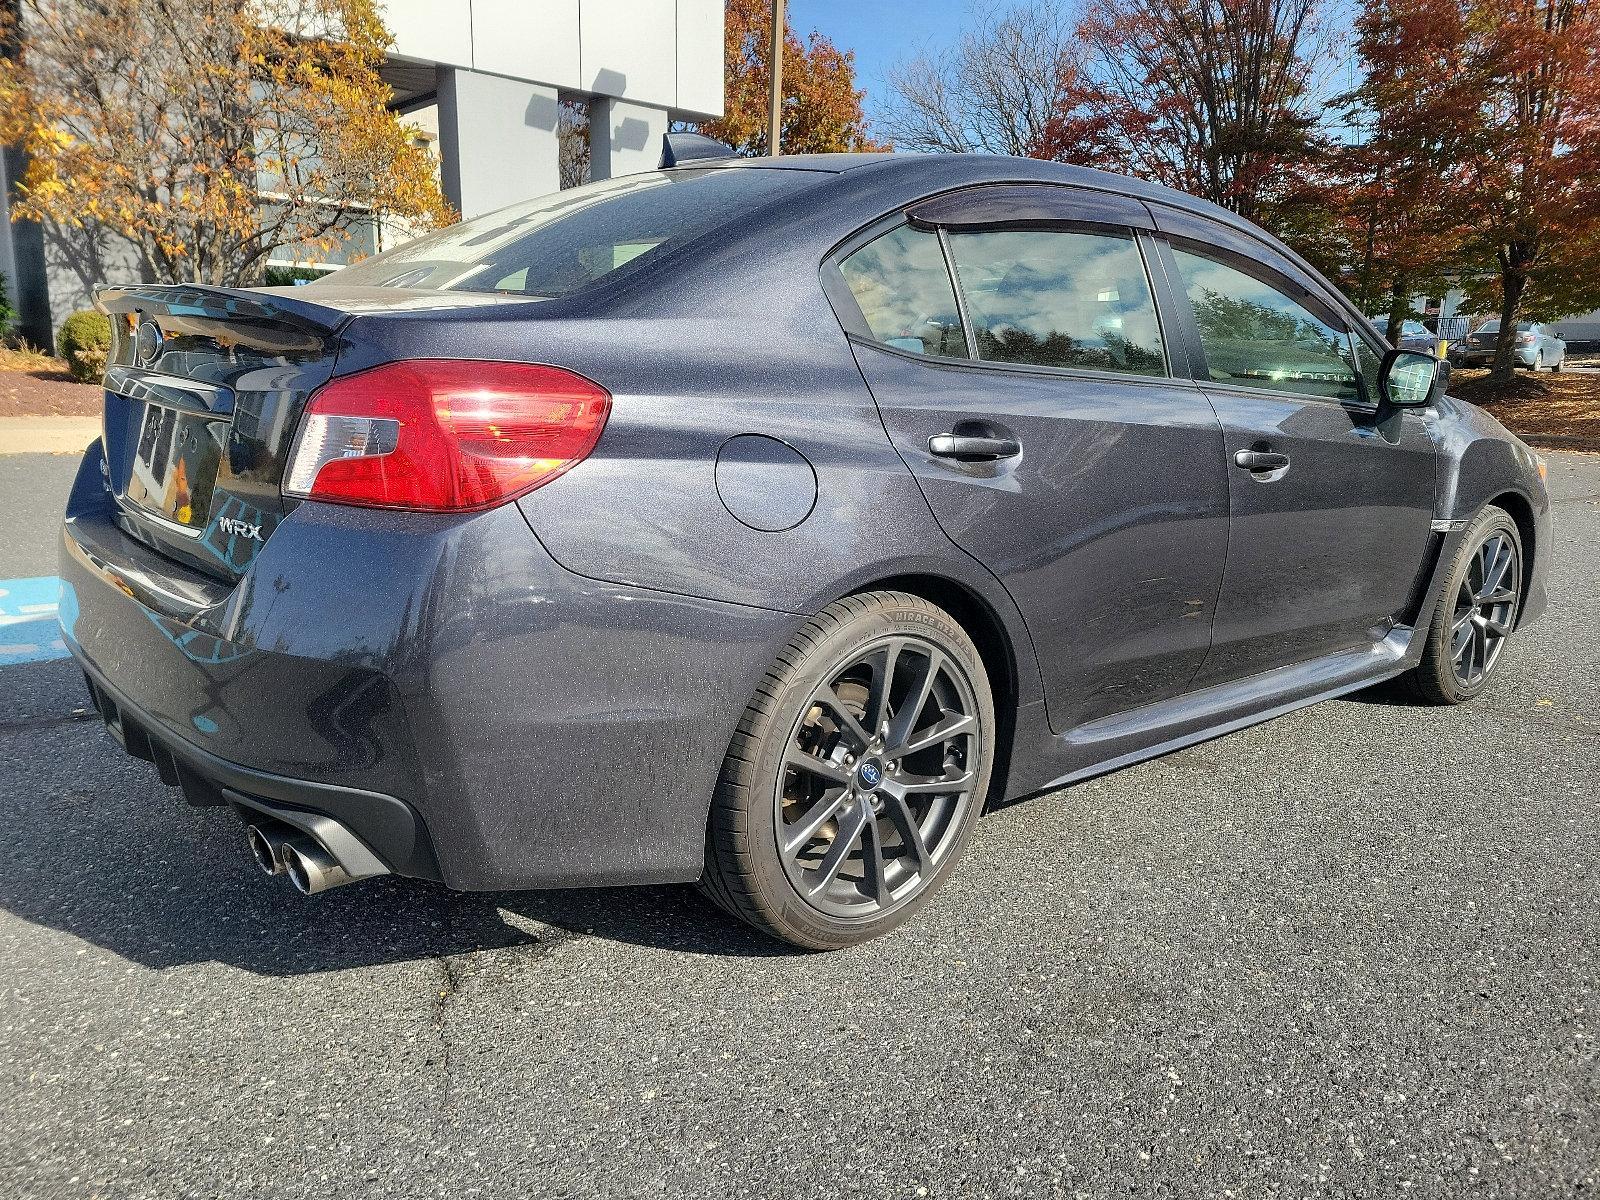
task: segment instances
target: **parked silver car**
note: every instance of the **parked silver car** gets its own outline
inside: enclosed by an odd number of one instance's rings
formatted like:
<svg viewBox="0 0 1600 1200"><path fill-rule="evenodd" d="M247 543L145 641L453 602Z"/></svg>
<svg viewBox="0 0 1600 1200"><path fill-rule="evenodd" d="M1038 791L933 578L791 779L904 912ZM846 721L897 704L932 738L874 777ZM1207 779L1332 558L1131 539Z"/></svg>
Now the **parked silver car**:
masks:
<svg viewBox="0 0 1600 1200"><path fill-rule="evenodd" d="M1559 371L1564 366L1566 343L1552 332L1549 326L1536 322L1518 322L1514 351L1515 363L1530 370L1536 370L1546 367ZM1465 366L1486 366L1492 363L1500 329L1500 320L1490 319L1473 332L1462 342L1451 347L1450 357L1453 363Z"/></svg>
<svg viewBox="0 0 1600 1200"><path fill-rule="evenodd" d="M1398 348L1437 355L1438 339L1422 322L1412 319L1407 319L1402 321L1398 338L1389 338L1391 344ZM1379 316L1372 319L1376 328L1388 338L1388 316Z"/></svg>

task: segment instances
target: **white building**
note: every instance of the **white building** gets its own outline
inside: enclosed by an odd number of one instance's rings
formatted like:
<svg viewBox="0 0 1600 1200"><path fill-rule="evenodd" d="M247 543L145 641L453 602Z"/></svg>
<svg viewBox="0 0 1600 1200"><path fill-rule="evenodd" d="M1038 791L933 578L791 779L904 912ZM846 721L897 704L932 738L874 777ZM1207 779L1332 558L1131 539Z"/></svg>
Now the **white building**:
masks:
<svg viewBox="0 0 1600 1200"><path fill-rule="evenodd" d="M392 106L436 139L442 187L448 200L468 218L560 187L558 128L562 101L586 104L589 120L590 178L601 179L655 167L669 122L719 117L723 110L723 0L386 0L381 7L396 44L381 72L395 93ZM9 220L10 183L24 166L14 148L0 158L0 270L23 317L22 334L45 345L66 313L88 306L87 286L36 226Z"/></svg>

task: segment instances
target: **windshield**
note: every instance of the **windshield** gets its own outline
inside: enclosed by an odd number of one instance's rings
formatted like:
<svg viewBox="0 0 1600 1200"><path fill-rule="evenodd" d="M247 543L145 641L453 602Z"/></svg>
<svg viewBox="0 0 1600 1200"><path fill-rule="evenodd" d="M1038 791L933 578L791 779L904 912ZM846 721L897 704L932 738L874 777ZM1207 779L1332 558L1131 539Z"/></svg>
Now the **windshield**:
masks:
<svg viewBox="0 0 1600 1200"><path fill-rule="evenodd" d="M810 172L753 168L660 171L622 177L548 195L449 227L330 274L314 284L511 293L541 300L568 295L614 273L631 270L786 190L795 190L818 178Z"/></svg>
<svg viewBox="0 0 1600 1200"><path fill-rule="evenodd" d="M1476 332L1480 334L1486 334L1497 333L1500 328L1500 321L1496 319L1491 319L1478 328ZM1515 328L1520 332L1530 332L1533 328L1535 323L1527 322L1519 322Z"/></svg>

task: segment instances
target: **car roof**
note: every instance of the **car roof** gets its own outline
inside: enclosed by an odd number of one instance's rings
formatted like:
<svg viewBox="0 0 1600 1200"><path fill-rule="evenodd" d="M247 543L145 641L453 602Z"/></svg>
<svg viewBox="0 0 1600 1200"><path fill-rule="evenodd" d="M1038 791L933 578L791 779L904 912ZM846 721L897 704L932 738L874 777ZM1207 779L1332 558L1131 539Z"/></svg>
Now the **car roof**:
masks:
<svg viewBox="0 0 1600 1200"><path fill-rule="evenodd" d="M798 154L769 157L735 157L686 161L670 171L715 168L772 169L830 173L837 178L830 186L845 194L857 187L879 193L886 187L902 188L907 200L956 188L991 183L1040 183L1087 188L1159 203L1209 219L1263 241L1315 276L1315 268L1266 230L1219 205L1178 190L1130 176L1069 164L993 154L877 152ZM815 195L802 201L807 205L816 203Z"/></svg>
<svg viewBox="0 0 1600 1200"><path fill-rule="evenodd" d="M824 153L690 160L673 169L687 170L708 168L783 169L845 174L882 181L887 177L903 179L909 186L919 184L935 190L992 182L1035 182L1091 188L1163 203L1212 218L1256 234L1260 228L1216 204L1178 190L1130 176L1075 165L1021 157L973 153L921 153L875 152L871 153Z"/></svg>

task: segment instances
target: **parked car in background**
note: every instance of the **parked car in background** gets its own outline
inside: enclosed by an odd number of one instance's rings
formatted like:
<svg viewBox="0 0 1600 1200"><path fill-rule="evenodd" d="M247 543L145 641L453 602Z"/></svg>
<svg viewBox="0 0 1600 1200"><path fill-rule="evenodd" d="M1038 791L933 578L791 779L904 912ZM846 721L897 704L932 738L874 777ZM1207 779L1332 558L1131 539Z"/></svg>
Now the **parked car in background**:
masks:
<svg viewBox="0 0 1600 1200"><path fill-rule="evenodd" d="M1291 249L1230 211L1149 183L1062 164L987 156L810 155L705 161L593 183L447 228L297 289L132 285L99 292L114 329L102 438L86 451L61 530L62 627L110 733L195 803L235 809L260 868L308 893L387 873L479 890L696 881L726 911L800 947L840 948L893 929L949 878L984 811L1394 677L1420 701L1461 704L1485 691L1509 637L1544 609L1551 512L1543 462L1488 414L1444 394L1448 370L1433 356L1389 347L1356 308ZM968 881L1024 900L1038 864L1017 862L1015 877ZM169 886L172 845L151 846L151 886Z"/></svg>
<svg viewBox="0 0 1600 1200"><path fill-rule="evenodd" d="M1514 355L1515 364L1536 371L1546 367L1559 371L1565 365L1566 343L1547 326L1537 322L1518 322ZM1486 366L1492 363L1500 329L1500 320L1492 318L1472 332L1464 341L1451 346L1450 357L1453 364L1465 366Z"/></svg>
<svg viewBox="0 0 1600 1200"><path fill-rule="evenodd" d="M1438 338L1422 322L1412 319L1407 319L1402 322L1399 338L1389 338L1391 344L1399 348L1432 354L1437 352ZM1388 338L1388 316L1373 317L1373 325Z"/></svg>

